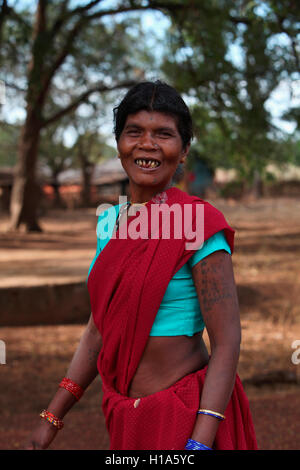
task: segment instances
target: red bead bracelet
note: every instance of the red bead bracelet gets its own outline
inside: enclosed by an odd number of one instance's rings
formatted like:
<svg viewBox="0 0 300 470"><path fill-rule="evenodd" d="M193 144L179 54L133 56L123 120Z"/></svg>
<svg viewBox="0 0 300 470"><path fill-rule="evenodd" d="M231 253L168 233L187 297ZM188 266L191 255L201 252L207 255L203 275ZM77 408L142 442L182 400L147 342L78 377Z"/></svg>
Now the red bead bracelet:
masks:
<svg viewBox="0 0 300 470"><path fill-rule="evenodd" d="M50 412L46 410L44 410L40 413L40 417L45 419L50 423L54 425L58 430L62 429L64 425L63 421L54 415Z"/></svg>
<svg viewBox="0 0 300 470"><path fill-rule="evenodd" d="M84 392L84 390L77 384L72 380L68 378L63 378L60 384L59 383L59 387L66 389L68 391L73 394L77 401L81 398Z"/></svg>

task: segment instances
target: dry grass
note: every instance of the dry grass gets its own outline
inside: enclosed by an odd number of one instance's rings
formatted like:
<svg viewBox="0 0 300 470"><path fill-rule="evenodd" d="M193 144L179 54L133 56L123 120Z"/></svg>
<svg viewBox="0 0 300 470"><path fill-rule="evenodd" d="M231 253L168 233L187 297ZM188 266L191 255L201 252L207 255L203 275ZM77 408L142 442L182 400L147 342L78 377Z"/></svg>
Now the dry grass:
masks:
<svg viewBox="0 0 300 470"><path fill-rule="evenodd" d="M210 201L224 213L228 221L236 230L236 249L233 259L240 302L243 339L239 367L239 373L245 384L250 401L261 447L268 449L299 448L300 431L297 416L299 412L299 386L296 382L300 367L291 362L293 340L300 340L300 199L279 198L245 203L227 202L220 200ZM0 448L20 448L40 409L45 407L56 389L58 380L64 375L85 325L56 325L58 326L4 327L0 329L0 339L5 340L7 352L6 365L0 365L1 394ZM5 218L0 233L0 288L12 285L33 285L45 282L62 282L77 279L84 280L95 251L95 233L96 219L94 210L87 211L53 212L41 220L45 231L41 234L30 234L20 233L13 238L5 233ZM107 437L99 410L101 395L100 384L97 380L87 392L87 396L70 415L68 428L62 431L61 438L52 448L107 448ZM83 436L80 430L87 418L89 425ZM93 427L98 430L94 440Z"/></svg>

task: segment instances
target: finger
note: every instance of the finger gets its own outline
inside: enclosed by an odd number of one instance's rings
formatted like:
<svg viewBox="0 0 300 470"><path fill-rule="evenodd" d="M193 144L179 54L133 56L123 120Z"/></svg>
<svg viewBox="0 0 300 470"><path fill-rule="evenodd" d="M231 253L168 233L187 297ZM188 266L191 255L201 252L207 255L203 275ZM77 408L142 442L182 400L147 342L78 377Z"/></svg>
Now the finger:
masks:
<svg viewBox="0 0 300 470"><path fill-rule="evenodd" d="M27 444L24 448L24 450L34 450L34 446L33 443L31 443Z"/></svg>
<svg viewBox="0 0 300 470"><path fill-rule="evenodd" d="M29 442L31 443L27 445L24 450L41 450L42 448L38 443L34 442Z"/></svg>
<svg viewBox="0 0 300 470"><path fill-rule="evenodd" d="M35 442L33 443L34 445L34 450L42 450L42 446Z"/></svg>

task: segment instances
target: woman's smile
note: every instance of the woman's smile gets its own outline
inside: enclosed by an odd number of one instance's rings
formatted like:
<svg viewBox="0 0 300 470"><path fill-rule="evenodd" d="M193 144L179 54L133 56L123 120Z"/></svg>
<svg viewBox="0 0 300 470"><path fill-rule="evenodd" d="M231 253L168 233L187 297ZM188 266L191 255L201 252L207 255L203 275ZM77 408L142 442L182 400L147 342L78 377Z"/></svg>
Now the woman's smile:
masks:
<svg viewBox="0 0 300 470"><path fill-rule="evenodd" d="M157 169L161 166L161 162L155 159L151 158L139 158L135 160L135 164L140 168L143 170L150 171L156 170Z"/></svg>

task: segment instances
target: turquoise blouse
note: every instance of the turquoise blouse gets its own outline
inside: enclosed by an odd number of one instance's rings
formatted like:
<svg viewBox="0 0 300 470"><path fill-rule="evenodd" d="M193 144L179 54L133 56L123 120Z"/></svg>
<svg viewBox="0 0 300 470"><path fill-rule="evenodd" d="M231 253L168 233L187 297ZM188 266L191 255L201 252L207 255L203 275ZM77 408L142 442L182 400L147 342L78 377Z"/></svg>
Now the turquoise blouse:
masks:
<svg viewBox="0 0 300 470"><path fill-rule="evenodd" d="M175 274L169 283L166 290L152 328L150 332L150 336L172 336L183 335L192 336L196 333L203 330L205 326L201 312L198 297L192 276L192 267L205 257L214 252L220 250L224 250L231 254L230 247L222 230L206 240L203 244ZM90 265L88 276L97 258L111 237L121 204L111 207L100 214L97 225L97 247L96 254Z"/></svg>

